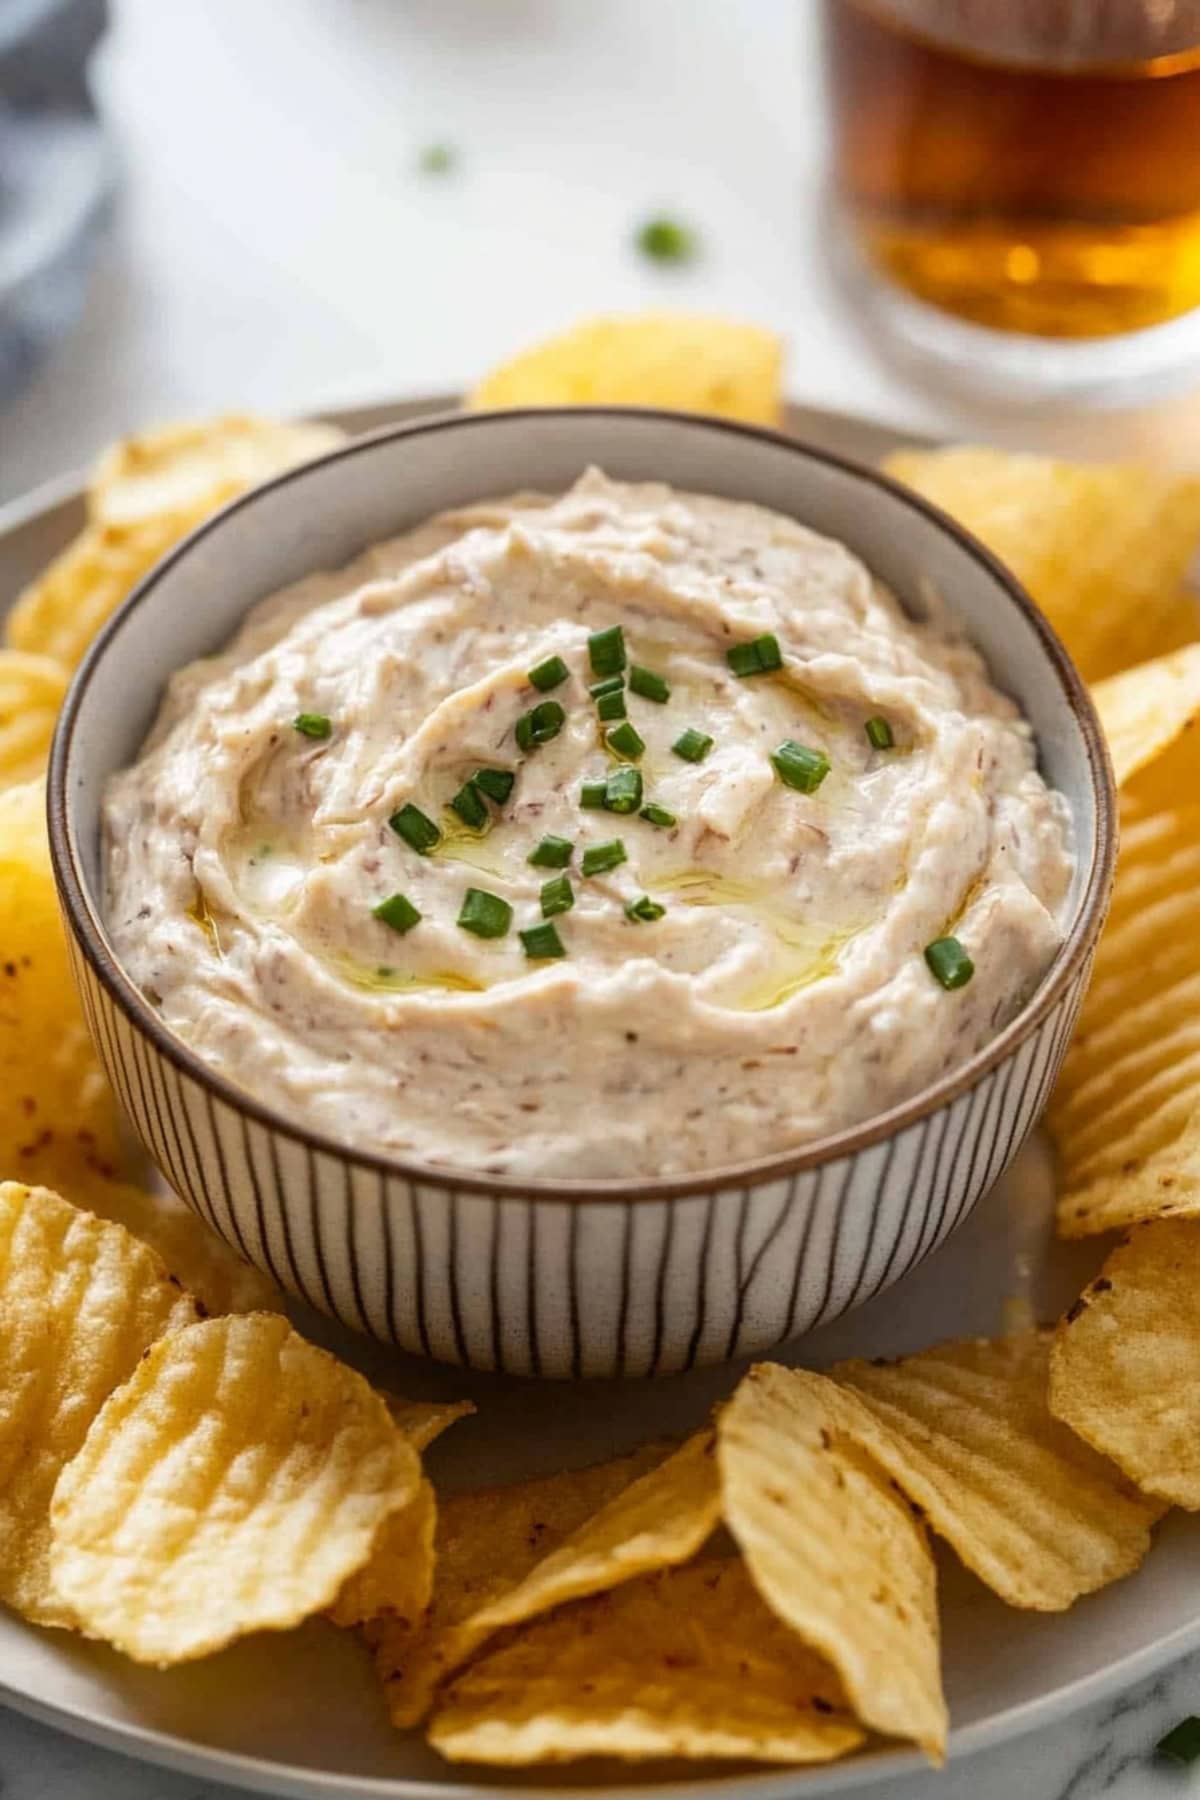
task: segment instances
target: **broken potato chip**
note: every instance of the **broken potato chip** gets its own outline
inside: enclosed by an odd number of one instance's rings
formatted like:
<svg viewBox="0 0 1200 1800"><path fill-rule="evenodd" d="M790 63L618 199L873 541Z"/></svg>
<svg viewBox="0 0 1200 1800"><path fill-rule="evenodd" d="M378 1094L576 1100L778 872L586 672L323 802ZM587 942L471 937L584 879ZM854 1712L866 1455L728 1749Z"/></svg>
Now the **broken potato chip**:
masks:
<svg viewBox="0 0 1200 1800"><path fill-rule="evenodd" d="M1200 642L1111 676L1095 685L1092 693L1111 756L1116 783L1120 788L1166 751L1200 719Z"/></svg>
<svg viewBox="0 0 1200 1800"><path fill-rule="evenodd" d="M347 1579L366 1563L382 1522L414 1500L420 1481L419 1458L396 1429L384 1402L361 1376L303 1339L277 1314L249 1314L204 1321L162 1338L96 1416L80 1449L58 1480L51 1510L51 1574L59 1599L87 1633L110 1642L136 1661L165 1666L208 1654L252 1631L285 1629L330 1606Z"/></svg>
<svg viewBox="0 0 1200 1800"><path fill-rule="evenodd" d="M0 789L34 780L44 773L56 722L69 678L67 670L51 657L10 649L0 649Z"/></svg>
<svg viewBox="0 0 1200 1800"><path fill-rule="evenodd" d="M215 511L232 498L287 469L317 457L345 440L343 430L321 422L282 422L245 415L229 415L205 422L173 424L116 443L100 457L86 488L89 518L97 526L124 529L164 517L201 515Z"/></svg>

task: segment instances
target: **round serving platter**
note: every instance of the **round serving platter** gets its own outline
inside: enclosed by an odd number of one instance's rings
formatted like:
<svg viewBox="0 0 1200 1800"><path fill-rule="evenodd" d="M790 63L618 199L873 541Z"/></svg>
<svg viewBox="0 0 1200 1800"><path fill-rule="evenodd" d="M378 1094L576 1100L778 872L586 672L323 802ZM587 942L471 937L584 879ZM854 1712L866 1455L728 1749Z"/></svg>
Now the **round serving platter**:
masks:
<svg viewBox="0 0 1200 1800"><path fill-rule="evenodd" d="M73 1734L189 1774L282 1795L467 1800L489 1793L727 1796L750 1800L836 1792L920 1769L916 1752L887 1749L812 1769L735 1769L683 1764L630 1767L599 1764L515 1773L447 1765L414 1736L394 1734L387 1722L369 1658L354 1637L317 1622L291 1634L253 1638L205 1661L160 1674L65 1634L38 1630L0 1612L0 1700ZM1034 1615L1004 1606L946 1555L941 1560L945 1680L952 1722L949 1752L953 1758L1035 1728L1122 1689L1200 1644L1200 1518L1175 1514L1161 1526L1153 1553L1138 1573L1060 1615ZM394 1390L418 1398L472 1398L479 1414L454 1428L430 1453L432 1475L445 1488L506 1481L606 1458L653 1437L686 1432L735 1385L741 1364L651 1383L554 1384L461 1374L389 1352L307 1315L300 1327ZM843 1356L894 1354L957 1335L998 1333L1019 1309L1049 1320L1071 1301L1102 1260L1097 1242L1061 1246L1052 1239L1049 1160L1036 1144L939 1252L891 1291L798 1345L781 1358L821 1366ZM79 485L72 479L0 511L0 614L83 522ZM788 429L824 447L873 462L901 441L901 434L871 423L811 409L789 408ZM445 408L451 401L430 399L338 414L352 432Z"/></svg>

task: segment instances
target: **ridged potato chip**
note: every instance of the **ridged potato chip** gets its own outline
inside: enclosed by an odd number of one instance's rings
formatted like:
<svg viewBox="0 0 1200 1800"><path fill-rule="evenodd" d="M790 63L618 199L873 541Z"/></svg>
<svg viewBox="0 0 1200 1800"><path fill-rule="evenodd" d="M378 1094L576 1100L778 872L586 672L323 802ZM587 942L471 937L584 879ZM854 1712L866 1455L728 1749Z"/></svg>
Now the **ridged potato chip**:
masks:
<svg viewBox="0 0 1200 1800"><path fill-rule="evenodd" d="M718 414L752 422L777 424L781 413L782 344L776 335L762 328L721 318L666 312L590 319L521 353L486 376L470 396L469 405L480 408L605 404L654 406L683 411Z"/></svg>
<svg viewBox="0 0 1200 1800"><path fill-rule="evenodd" d="M58 1481L51 1509L51 1573L58 1595L86 1632L110 1642L136 1661L165 1666L205 1655L253 1631L285 1629L330 1606L346 1580L366 1563L382 1522L414 1499L420 1480L419 1458L396 1430L384 1402L361 1376L297 1335L278 1314L250 1314L205 1321L162 1338L96 1416L81 1447Z"/></svg>
<svg viewBox="0 0 1200 1800"><path fill-rule="evenodd" d="M1145 1493L1193 1511L1200 1507L1200 1220L1166 1219L1136 1227L1109 1256L1100 1273L1056 1328L1050 1368L1050 1403L1054 1413L1082 1438L1120 1467Z"/></svg>
<svg viewBox="0 0 1200 1800"><path fill-rule="evenodd" d="M1200 542L1200 479L1135 465L1074 465L1037 456L966 446L944 449L899 451L885 461L885 468L968 527L1019 576L1057 630L1086 679L1097 680L1197 637L1197 603L1185 590L1189 566Z"/></svg>
<svg viewBox="0 0 1200 1800"><path fill-rule="evenodd" d="M285 1297L268 1278L238 1255L174 1194L145 1191L125 1183L89 1178L73 1183L68 1196L72 1202L122 1226L157 1253L169 1270L210 1315L284 1309Z"/></svg>
<svg viewBox="0 0 1200 1800"><path fill-rule="evenodd" d="M121 1228L78 1209L51 1192L10 1182L0 1184L0 1599L36 1623L65 1627L76 1623L75 1613L54 1590L49 1567L51 1499L61 1470L78 1451L97 1413L160 1335L191 1323L198 1317L194 1305L155 1254Z"/></svg>
<svg viewBox="0 0 1200 1800"><path fill-rule="evenodd" d="M741 1549L754 1584L773 1611L835 1668L851 1706L863 1723L886 1735L915 1740L935 1762L944 1754L947 1718L941 1680L935 1566L924 1528L909 1505L859 1443L874 1434L873 1418L856 1396L816 1373L761 1364L750 1371L718 1416L718 1453L725 1522Z"/></svg>
<svg viewBox="0 0 1200 1800"><path fill-rule="evenodd" d="M1048 1399L1050 1333L1032 1333L1011 1339L954 1341L889 1364L854 1362L837 1365L830 1375L861 1398L882 1429L860 1442L975 1574L1010 1606L1055 1611L1133 1571L1150 1549L1150 1527L1162 1510L1131 1490L1117 1468L1092 1452L1050 1414Z"/></svg>
<svg viewBox="0 0 1200 1800"><path fill-rule="evenodd" d="M18 650L0 649L0 789L40 778L46 767L54 729L69 678L67 670L53 658Z"/></svg>
<svg viewBox="0 0 1200 1800"><path fill-rule="evenodd" d="M541 1562L642 1475L664 1459L663 1446L649 1446L631 1455L592 1467L504 1487L452 1495L441 1500L435 1544L436 1570L430 1614L415 1631L392 1614L371 1619L365 1628L393 1724L403 1729L425 1717L440 1683L484 1640L471 1630L471 1617L516 1588Z"/></svg>
<svg viewBox="0 0 1200 1800"><path fill-rule="evenodd" d="M1092 693L1112 759L1115 779L1120 788L1165 752L1200 719L1200 642L1123 671L1096 684Z"/></svg>
<svg viewBox="0 0 1200 1800"><path fill-rule="evenodd" d="M826 1762L857 1747L865 1735L849 1713L833 1672L766 1608L737 1559L727 1559L647 1575L613 1592L575 1603L524 1630L459 1677L430 1724L429 1741L449 1760L525 1766L599 1756L631 1760L670 1757L800 1763Z"/></svg>
<svg viewBox="0 0 1200 1800"><path fill-rule="evenodd" d="M1200 1214L1200 938L1200 804L1131 820L1125 826L1111 913L1096 954L1091 985L1047 1115L1059 1160L1058 1230L1067 1238L1105 1232L1158 1216Z"/></svg>
<svg viewBox="0 0 1200 1800"><path fill-rule="evenodd" d="M98 1173L108 1179L117 1175L121 1159L118 1110L87 1033L71 972L49 859L43 784L39 781L0 792L0 1176L68 1190Z"/></svg>
<svg viewBox="0 0 1200 1800"><path fill-rule="evenodd" d="M163 517L201 515L215 511L233 497L288 468L315 458L345 440L345 433L335 426L313 422L282 422L245 415L230 415L207 421L172 424L116 443L102 455L89 480L87 494L89 518L101 527L125 528Z"/></svg>

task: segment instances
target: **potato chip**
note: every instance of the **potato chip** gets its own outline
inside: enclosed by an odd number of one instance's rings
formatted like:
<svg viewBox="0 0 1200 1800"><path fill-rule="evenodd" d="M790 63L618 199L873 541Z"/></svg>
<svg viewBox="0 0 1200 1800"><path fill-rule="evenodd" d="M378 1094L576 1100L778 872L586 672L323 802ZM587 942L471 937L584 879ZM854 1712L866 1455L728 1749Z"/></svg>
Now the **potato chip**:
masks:
<svg viewBox="0 0 1200 1800"><path fill-rule="evenodd" d="M284 1309L285 1297L271 1280L242 1259L181 1200L172 1194L145 1191L126 1184L92 1178L73 1183L67 1198L102 1217L121 1225L153 1250L209 1315Z"/></svg>
<svg viewBox="0 0 1200 1800"><path fill-rule="evenodd" d="M1131 1491L1115 1466L1096 1455L1052 1417L1048 1405L1049 1333L1029 1333L1012 1339L951 1342L890 1364L851 1362L834 1367L831 1376L857 1393L882 1429L858 1440L924 1515L931 1529L949 1542L963 1562L1009 1605L1053 1612L1133 1571L1150 1549L1150 1526L1162 1510Z"/></svg>
<svg viewBox="0 0 1200 1800"><path fill-rule="evenodd" d="M121 1156L117 1107L87 1033L71 973L49 859L43 786L39 781L0 792L0 1176L68 1189L96 1173L112 1178L117 1172Z"/></svg>
<svg viewBox="0 0 1200 1800"><path fill-rule="evenodd" d="M419 1402L384 1393L383 1397L396 1426L418 1453L422 1453L454 1423L475 1413L475 1404L469 1401L447 1402Z"/></svg>
<svg viewBox="0 0 1200 1800"><path fill-rule="evenodd" d="M1114 1249L1097 1277L1057 1326L1050 1366L1050 1404L1055 1414L1082 1438L1118 1465L1144 1492L1191 1510L1200 1510L1200 1296L1196 1285L1200 1260L1200 1221L1166 1219L1137 1227Z"/></svg>
<svg viewBox="0 0 1200 1800"><path fill-rule="evenodd" d="M332 425L314 422L280 422L243 415L230 415L212 420L171 425L116 443L102 455L86 489L90 520L101 527L126 528L168 516L212 513L230 499L282 471L316 457L344 441L346 433Z"/></svg>
<svg viewBox="0 0 1200 1800"><path fill-rule="evenodd" d="M573 1604L524 1630L459 1677L430 1724L429 1741L449 1760L526 1766L600 1756L632 1760L668 1757L807 1763L828 1761L857 1747L865 1735L849 1714L833 1672L763 1605L739 1560L730 1558L652 1574L612 1592Z"/></svg>
<svg viewBox="0 0 1200 1800"><path fill-rule="evenodd" d="M818 1374L761 1364L750 1371L718 1416L718 1453L725 1521L741 1549L757 1590L775 1613L833 1666L859 1719L879 1733L917 1741L935 1761L943 1756L948 1718L941 1685L935 1566L924 1528L904 1498L859 1444L875 1434L874 1421L861 1400Z"/></svg>
<svg viewBox="0 0 1200 1800"><path fill-rule="evenodd" d="M1068 1238L1107 1231L1161 1215L1200 1213L1200 1029L1197 1024L1200 995L1200 804L1131 820L1125 827L1111 913L1097 950L1091 986L1046 1117L1059 1157L1058 1230Z"/></svg>
<svg viewBox="0 0 1200 1800"><path fill-rule="evenodd" d="M593 1467L503 1487L454 1495L441 1499L435 1544L436 1568L433 1598L428 1616L416 1631L390 1614L370 1620L364 1630L373 1652L393 1723L403 1729L423 1719L440 1684L482 1640L466 1628L472 1616L510 1592L577 1530L665 1456L661 1444Z"/></svg>
<svg viewBox="0 0 1200 1800"><path fill-rule="evenodd" d="M14 650L0 649L0 789L34 780L44 773L55 725L69 678L66 669L51 657Z"/></svg>
<svg viewBox="0 0 1200 1800"><path fill-rule="evenodd" d="M419 1458L396 1430L382 1400L361 1376L300 1337L276 1314L250 1314L207 1320L162 1338L100 1411L76 1456L60 1476L51 1508L51 1572L59 1596L89 1634L105 1639L136 1661L166 1666L207 1654L250 1632L289 1627L330 1605L345 1581L366 1562L382 1522L414 1499L420 1480Z"/></svg>
<svg viewBox="0 0 1200 1800"><path fill-rule="evenodd" d="M1092 695L1104 729L1118 786L1122 786L1165 751L1186 731L1192 729L1200 715L1200 643L1191 645L1107 678L1096 685Z"/></svg>
<svg viewBox="0 0 1200 1800"><path fill-rule="evenodd" d="M1095 680L1183 644L1197 635L1196 604L1184 590L1190 562L1200 543L1200 478L1133 465L1078 465L984 448L957 447L939 450L906 449L886 459L885 468L966 525L1016 573L1053 624L1086 679Z"/></svg>
<svg viewBox="0 0 1200 1800"><path fill-rule="evenodd" d="M469 398L469 405L482 408L608 404L654 406L680 411L718 414L752 422L778 424L781 412L782 341L773 333L756 326L718 318L667 312L590 319L525 351L487 375Z"/></svg>
<svg viewBox="0 0 1200 1800"><path fill-rule="evenodd" d="M53 1590L49 1569L51 1498L61 1469L77 1452L104 1401L130 1375L149 1346L165 1331L187 1325L197 1317L194 1306L155 1254L119 1227L79 1210L48 1191L8 1181L0 1185L0 1598L27 1618L46 1625L70 1626L75 1614Z"/></svg>

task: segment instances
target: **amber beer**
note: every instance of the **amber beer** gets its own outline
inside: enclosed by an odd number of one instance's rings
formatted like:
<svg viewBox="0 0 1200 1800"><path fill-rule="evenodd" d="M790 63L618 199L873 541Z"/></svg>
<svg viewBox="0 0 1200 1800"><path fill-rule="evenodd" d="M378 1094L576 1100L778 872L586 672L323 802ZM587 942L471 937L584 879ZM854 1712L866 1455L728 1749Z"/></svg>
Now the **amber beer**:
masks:
<svg viewBox="0 0 1200 1800"><path fill-rule="evenodd" d="M872 266L908 293L960 317L1001 331L1059 338L1103 338L1158 325L1200 307L1200 0L826 0L826 44L833 108L835 181L851 232Z"/></svg>

